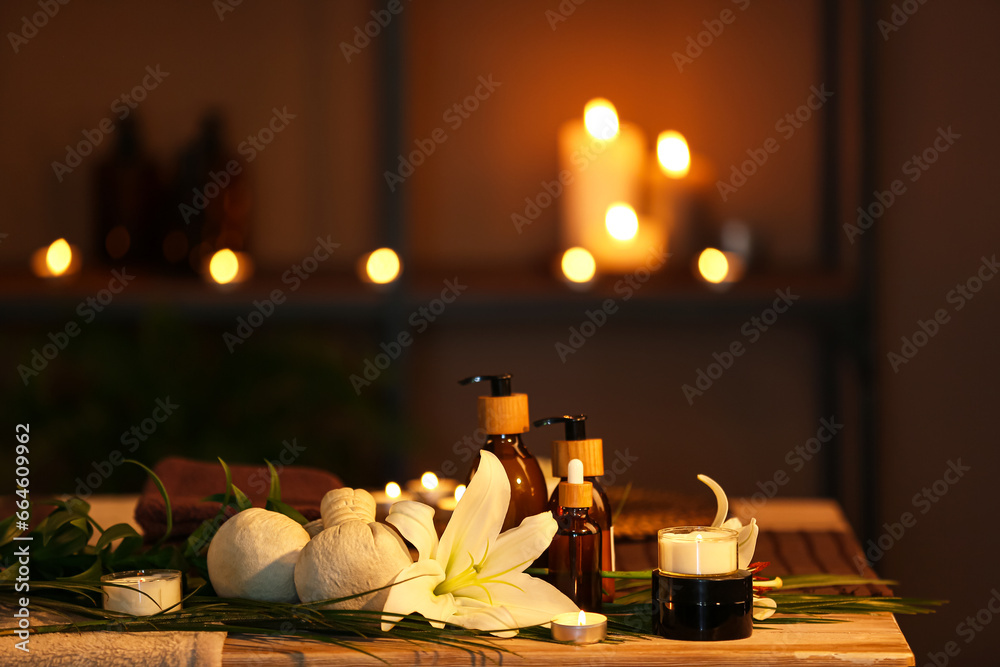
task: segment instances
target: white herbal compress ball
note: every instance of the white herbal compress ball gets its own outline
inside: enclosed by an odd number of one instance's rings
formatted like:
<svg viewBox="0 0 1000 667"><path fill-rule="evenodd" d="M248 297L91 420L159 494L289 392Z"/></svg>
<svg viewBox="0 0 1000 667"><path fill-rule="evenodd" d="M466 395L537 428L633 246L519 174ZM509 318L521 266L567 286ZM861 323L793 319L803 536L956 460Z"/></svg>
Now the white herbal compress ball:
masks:
<svg viewBox="0 0 1000 667"><path fill-rule="evenodd" d="M210 543L207 560L210 581L219 597L237 597L261 601L284 602L297 602L294 574L295 565L301 551L310 539L309 533L294 520L282 514L259 508L249 508L238 513L223 524Z"/></svg>
<svg viewBox="0 0 1000 667"><path fill-rule="evenodd" d="M305 602L344 597L386 586L391 583L397 574L412 562L405 544L396 532L384 524L375 522L375 501L367 491L342 488L328 492L320 505L325 528L302 549L294 574L295 585L300 599ZM381 610L388 594L388 588L376 593L329 605L331 608Z"/></svg>

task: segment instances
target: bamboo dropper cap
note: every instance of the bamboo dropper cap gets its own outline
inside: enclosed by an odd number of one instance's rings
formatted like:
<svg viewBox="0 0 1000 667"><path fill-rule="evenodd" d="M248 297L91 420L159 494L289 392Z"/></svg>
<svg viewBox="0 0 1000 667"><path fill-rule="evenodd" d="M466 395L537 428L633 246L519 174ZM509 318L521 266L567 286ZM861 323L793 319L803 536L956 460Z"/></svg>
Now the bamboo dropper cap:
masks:
<svg viewBox="0 0 1000 667"><path fill-rule="evenodd" d="M568 464L567 481L559 483L559 506L570 508L588 508L593 506L593 485L589 482L583 482L583 463L578 459L573 459Z"/></svg>

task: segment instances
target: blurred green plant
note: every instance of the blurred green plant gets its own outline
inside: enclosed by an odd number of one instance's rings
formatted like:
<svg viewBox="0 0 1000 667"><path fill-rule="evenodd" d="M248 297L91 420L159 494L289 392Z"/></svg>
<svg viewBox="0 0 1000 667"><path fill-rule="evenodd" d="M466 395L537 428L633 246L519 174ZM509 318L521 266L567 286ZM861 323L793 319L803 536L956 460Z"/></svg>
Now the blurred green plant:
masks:
<svg viewBox="0 0 1000 667"><path fill-rule="evenodd" d="M204 458L205 451L238 463L278 458L285 440L295 440L306 449L294 463L327 469L356 485L380 485L406 455L406 443L412 442L399 416L389 409L392 377L358 396L350 383L345 359L363 358L371 347L369 332L274 322L258 331L231 355L221 340L222 328L196 325L166 311L152 309L136 320L108 320L90 324L26 386L14 367L30 362L30 351L48 342L45 332L55 327L40 325L19 329L6 328L0 336L0 354L11 371L0 376L1 412L6 422L32 424L32 491L38 493L71 492L113 452L153 462L170 455ZM120 465L94 493L136 492L144 481L141 471ZM179 407L142 440L126 433L150 417L158 399L168 398Z"/></svg>

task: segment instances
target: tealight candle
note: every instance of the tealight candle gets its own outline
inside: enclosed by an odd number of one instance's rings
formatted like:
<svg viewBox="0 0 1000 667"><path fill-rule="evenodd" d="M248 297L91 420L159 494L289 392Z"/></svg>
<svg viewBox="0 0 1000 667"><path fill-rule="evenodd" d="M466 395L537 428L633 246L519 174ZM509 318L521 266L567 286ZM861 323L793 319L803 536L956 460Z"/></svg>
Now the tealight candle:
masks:
<svg viewBox="0 0 1000 667"><path fill-rule="evenodd" d="M400 501L411 500L415 500L414 495L406 491L403 491L398 483L392 481L386 484L384 491L376 490L369 491L376 502L376 512L377 516L380 520L385 518L388 514L393 504Z"/></svg>
<svg viewBox="0 0 1000 667"><path fill-rule="evenodd" d="M439 479L433 472L425 472L419 480L411 480L407 482L406 489L424 503L433 506L437 506L439 500L453 494L458 484L456 480L445 478Z"/></svg>
<svg viewBox="0 0 1000 667"><path fill-rule="evenodd" d="M588 644L600 642L606 638L607 628L607 617L601 614L581 611L579 613L573 612L561 614L551 621L551 632L554 640L572 642L576 644Z"/></svg>
<svg viewBox="0 0 1000 667"><path fill-rule="evenodd" d="M105 584L118 584L119 586L102 586L104 597L104 609L132 614L138 616L148 616L164 610L174 612L179 610L181 601L181 572L177 570L153 569L120 572L102 576L101 581Z"/></svg>
<svg viewBox="0 0 1000 667"><path fill-rule="evenodd" d="M699 526L686 526L658 530L659 554L659 567L662 572L685 575L713 575L728 574L737 571L737 532L731 529Z"/></svg>

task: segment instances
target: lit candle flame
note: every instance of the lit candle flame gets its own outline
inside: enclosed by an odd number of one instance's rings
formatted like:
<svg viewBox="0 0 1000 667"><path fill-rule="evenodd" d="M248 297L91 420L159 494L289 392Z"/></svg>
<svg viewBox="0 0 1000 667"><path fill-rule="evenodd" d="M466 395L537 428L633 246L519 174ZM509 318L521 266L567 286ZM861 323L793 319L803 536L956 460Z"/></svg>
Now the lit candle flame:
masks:
<svg viewBox="0 0 1000 667"><path fill-rule="evenodd" d="M425 472L421 478L421 483L424 488L428 490L434 490L438 485L439 481L437 477L434 473L430 472Z"/></svg>
<svg viewBox="0 0 1000 667"><path fill-rule="evenodd" d="M72 251L69 244L64 238L60 238L52 243L48 248L45 258L46 265L51 275L56 276L64 274L70 266L72 259Z"/></svg>
<svg viewBox="0 0 1000 667"><path fill-rule="evenodd" d="M684 136L673 130L660 133L657 142L657 156L662 171L672 178L682 178L689 173L691 160L689 148Z"/></svg>
<svg viewBox="0 0 1000 667"><path fill-rule="evenodd" d="M466 485L462 484L457 486L454 493L454 497L456 502L460 501L466 490Z"/></svg>
<svg viewBox="0 0 1000 667"><path fill-rule="evenodd" d="M638 218L636 212L630 205L623 203L618 203L611 206L607 209L605 220L605 226L609 234L614 238L620 241L627 241L633 239L636 235L638 231Z"/></svg>
<svg viewBox="0 0 1000 667"><path fill-rule="evenodd" d="M401 269L401 262L396 252L389 248L380 248L369 254L365 265L365 269L368 279L377 284L386 284L392 282L399 276Z"/></svg>
<svg viewBox="0 0 1000 667"><path fill-rule="evenodd" d="M580 610L578 618L578 626L582 626L586 625L586 616L584 611Z"/></svg>
<svg viewBox="0 0 1000 667"><path fill-rule="evenodd" d="M398 483L394 482L389 482L385 487L385 493L387 497L392 498L398 498L401 494L401 489Z"/></svg>
<svg viewBox="0 0 1000 667"><path fill-rule="evenodd" d="M595 98L586 104L584 110L584 123L587 130L592 136L598 139L607 140L614 138L619 133L619 119L614 105L605 98Z"/></svg>
<svg viewBox="0 0 1000 667"><path fill-rule="evenodd" d="M725 281L729 272L729 263L724 253L715 248L706 248L699 256L697 264L699 272L706 281L717 284Z"/></svg>
<svg viewBox="0 0 1000 667"><path fill-rule="evenodd" d="M213 254L209 263L209 273L211 277L216 283L224 285L233 281L238 276L240 265L239 260L234 252L229 249L222 249Z"/></svg>
<svg viewBox="0 0 1000 667"><path fill-rule="evenodd" d="M574 247L565 251L562 257L561 264L561 268L565 277L572 282L577 283L586 283L593 279L596 272L596 263L592 253L581 247Z"/></svg>

